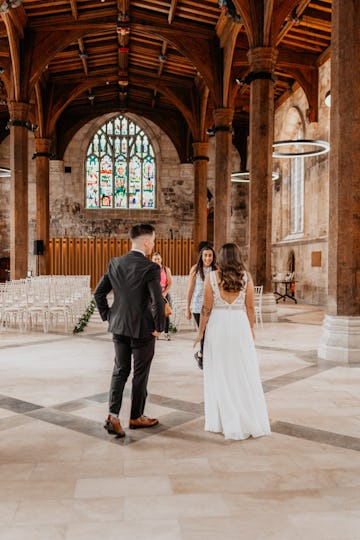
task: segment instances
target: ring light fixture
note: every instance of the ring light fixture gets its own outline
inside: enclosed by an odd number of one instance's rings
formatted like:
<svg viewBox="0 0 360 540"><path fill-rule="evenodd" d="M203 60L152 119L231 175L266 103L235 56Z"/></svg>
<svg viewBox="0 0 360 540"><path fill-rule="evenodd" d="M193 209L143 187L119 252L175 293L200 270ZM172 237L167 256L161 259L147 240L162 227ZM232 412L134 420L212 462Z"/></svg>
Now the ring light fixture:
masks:
<svg viewBox="0 0 360 540"><path fill-rule="evenodd" d="M242 172L235 172L231 174L231 181L234 183L249 183L250 181L250 172L248 171L244 171ZM272 180L274 181L279 179L281 175L277 172L272 172Z"/></svg>
<svg viewBox="0 0 360 540"><path fill-rule="evenodd" d="M312 157L328 153L330 149L330 145L327 141L311 139L300 139L296 140L290 140L276 141L272 144L274 149L283 147L287 147L292 146L302 149L302 151L295 151L291 152L287 151L283 152L275 151L274 150L272 156L275 158L289 158L308 157ZM307 150L302 147L315 147L315 150Z"/></svg>
<svg viewBox="0 0 360 540"><path fill-rule="evenodd" d="M9 177L11 176L11 172L9 168L4 167L0 167L0 177Z"/></svg>

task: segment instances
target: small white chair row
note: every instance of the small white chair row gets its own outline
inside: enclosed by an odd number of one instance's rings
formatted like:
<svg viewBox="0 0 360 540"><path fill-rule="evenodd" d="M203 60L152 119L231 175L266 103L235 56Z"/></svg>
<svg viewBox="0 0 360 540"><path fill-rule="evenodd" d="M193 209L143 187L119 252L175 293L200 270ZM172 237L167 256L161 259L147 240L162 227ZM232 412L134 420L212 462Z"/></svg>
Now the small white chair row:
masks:
<svg viewBox="0 0 360 540"><path fill-rule="evenodd" d="M172 277L172 286L169 292L171 299L172 314L170 318L171 323L179 330L196 330L196 324L193 318L189 321L185 316L186 310L186 298L189 279L188 275L177 275Z"/></svg>
<svg viewBox="0 0 360 540"><path fill-rule="evenodd" d="M186 298L189 276L173 276L173 283L170 292L172 307L172 314L170 318L173 325L179 330L196 330L196 325L194 320L188 321L185 316L186 306ZM262 307L263 286L254 286L254 297L255 319L255 326L263 328Z"/></svg>
<svg viewBox="0 0 360 540"><path fill-rule="evenodd" d="M24 279L11 281L0 284L0 329L16 328L22 331L27 331L40 325L45 333L55 329L59 324L63 325L65 332L69 331L71 325L74 325L87 308L91 299L90 276L40 276Z"/></svg>
<svg viewBox="0 0 360 540"><path fill-rule="evenodd" d="M262 304L263 286L254 286L254 298L255 320L255 325L257 329L260 325L261 329L263 327L262 308Z"/></svg>

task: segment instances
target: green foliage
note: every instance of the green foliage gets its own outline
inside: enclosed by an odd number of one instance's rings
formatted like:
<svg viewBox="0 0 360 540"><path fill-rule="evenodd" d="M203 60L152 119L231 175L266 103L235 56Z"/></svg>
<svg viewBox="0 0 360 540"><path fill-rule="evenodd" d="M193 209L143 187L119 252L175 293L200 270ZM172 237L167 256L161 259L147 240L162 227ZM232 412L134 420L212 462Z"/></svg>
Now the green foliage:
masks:
<svg viewBox="0 0 360 540"><path fill-rule="evenodd" d="M88 307L81 317L79 319L73 330L73 334L75 335L83 331L84 329L87 325L89 321L91 316L94 312L95 308L95 301L92 299Z"/></svg>
<svg viewBox="0 0 360 540"><path fill-rule="evenodd" d="M170 333L176 333L177 331L177 330L176 326L171 323L171 322L170 320L169 329Z"/></svg>

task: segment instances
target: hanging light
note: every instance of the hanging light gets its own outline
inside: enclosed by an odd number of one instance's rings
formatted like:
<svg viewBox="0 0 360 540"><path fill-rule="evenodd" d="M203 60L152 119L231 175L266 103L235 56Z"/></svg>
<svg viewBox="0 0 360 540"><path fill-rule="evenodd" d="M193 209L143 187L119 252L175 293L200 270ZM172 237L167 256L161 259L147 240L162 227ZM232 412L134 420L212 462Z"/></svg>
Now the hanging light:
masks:
<svg viewBox="0 0 360 540"><path fill-rule="evenodd" d="M248 171L243 171L241 172L233 172L231 175L231 182L236 183L249 183L250 181L250 172ZM272 171L272 180L275 181L279 179L280 178L280 174L279 173L274 171L273 173Z"/></svg>
<svg viewBox="0 0 360 540"><path fill-rule="evenodd" d="M275 141L273 144L273 149L285 147L285 151L281 152L276 150L273 151L272 156L275 158L285 158L312 157L317 156L328 153L330 149L330 144L326 141L321 140L305 139L297 139L295 140L289 140ZM313 150L306 150L305 147L309 147L313 147ZM291 150L286 151L286 147ZM292 152L291 149L292 146L294 149Z"/></svg>
<svg viewBox="0 0 360 540"><path fill-rule="evenodd" d="M15 8L22 4L22 0L5 0L0 3L0 12L3 13L7 13L11 8Z"/></svg>
<svg viewBox="0 0 360 540"><path fill-rule="evenodd" d="M9 177L11 176L11 172L9 168L5 167L0 167L0 177Z"/></svg>
<svg viewBox="0 0 360 540"><path fill-rule="evenodd" d="M325 99L324 100L325 104L327 107L331 107L331 94L330 90L328 90L325 95Z"/></svg>

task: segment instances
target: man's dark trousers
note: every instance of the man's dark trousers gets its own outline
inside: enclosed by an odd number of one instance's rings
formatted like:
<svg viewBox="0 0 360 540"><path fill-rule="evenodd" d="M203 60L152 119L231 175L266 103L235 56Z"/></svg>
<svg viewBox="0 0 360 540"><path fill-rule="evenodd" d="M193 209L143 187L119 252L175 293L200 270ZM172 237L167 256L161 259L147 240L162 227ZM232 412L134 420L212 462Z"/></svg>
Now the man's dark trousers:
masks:
<svg viewBox="0 0 360 540"><path fill-rule="evenodd" d="M136 419L143 415L147 394L147 384L152 360L154 355L155 343L155 337L153 336L141 339L133 338L117 334L113 334L113 339L115 351L115 359L110 388L109 399L109 411L111 414L118 415L121 407L123 390L131 371L131 357L133 354L134 362L134 370L132 384L132 399L130 419Z"/></svg>

